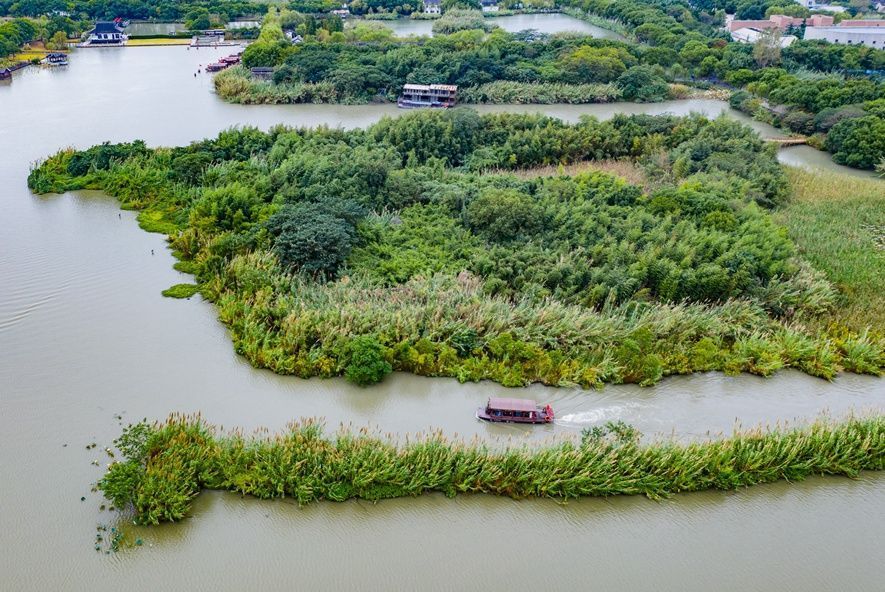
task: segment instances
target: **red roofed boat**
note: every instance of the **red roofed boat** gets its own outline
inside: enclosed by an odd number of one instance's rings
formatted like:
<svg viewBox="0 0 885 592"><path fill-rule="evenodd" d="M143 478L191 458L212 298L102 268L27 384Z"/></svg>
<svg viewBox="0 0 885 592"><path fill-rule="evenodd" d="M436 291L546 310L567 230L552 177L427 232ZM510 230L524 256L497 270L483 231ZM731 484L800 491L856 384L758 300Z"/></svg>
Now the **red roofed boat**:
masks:
<svg viewBox="0 0 885 592"><path fill-rule="evenodd" d="M549 404L542 407L532 400L509 398L490 398L486 406L477 409L476 416L479 419L492 422L528 423L535 424L552 422L554 418L554 411Z"/></svg>

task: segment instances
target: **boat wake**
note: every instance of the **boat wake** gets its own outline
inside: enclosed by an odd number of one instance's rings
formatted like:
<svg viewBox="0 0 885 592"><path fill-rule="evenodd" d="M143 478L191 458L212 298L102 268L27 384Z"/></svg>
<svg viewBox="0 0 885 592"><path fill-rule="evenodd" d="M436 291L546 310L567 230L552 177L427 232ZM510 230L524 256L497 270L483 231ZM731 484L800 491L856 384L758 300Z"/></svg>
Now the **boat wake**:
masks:
<svg viewBox="0 0 885 592"><path fill-rule="evenodd" d="M559 425L585 426L598 424L610 421L624 420L628 422L637 415L636 411L642 407L639 403L632 402L608 406L575 413L567 413L556 418L555 423Z"/></svg>

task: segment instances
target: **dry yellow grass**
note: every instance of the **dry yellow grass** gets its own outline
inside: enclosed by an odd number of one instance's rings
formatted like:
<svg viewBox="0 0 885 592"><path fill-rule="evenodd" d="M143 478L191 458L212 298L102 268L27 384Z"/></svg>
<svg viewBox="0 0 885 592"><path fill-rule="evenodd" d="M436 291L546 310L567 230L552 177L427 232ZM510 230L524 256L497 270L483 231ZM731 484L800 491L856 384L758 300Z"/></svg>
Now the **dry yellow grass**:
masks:
<svg viewBox="0 0 885 592"><path fill-rule="evenodd" d="M36 50L33 49L29 50L25 50L18 53L12 55L7 59L13 62L25 61L29 61L33 59L41 59L45 57L48 51L42 50Z"/></svg>
<svg viewBox="0 0 885 592"><path fill-rule="evenodd" d="M622 178L629 183L645 187L648 181L642 169L635 163L626 159L621 160L608 160L584 161L567 165L550 165L513 171L509 170L497 170L488 172L495 174L511 174L524 179L564 175L572 176L589 171L601 171Z"/></svg>

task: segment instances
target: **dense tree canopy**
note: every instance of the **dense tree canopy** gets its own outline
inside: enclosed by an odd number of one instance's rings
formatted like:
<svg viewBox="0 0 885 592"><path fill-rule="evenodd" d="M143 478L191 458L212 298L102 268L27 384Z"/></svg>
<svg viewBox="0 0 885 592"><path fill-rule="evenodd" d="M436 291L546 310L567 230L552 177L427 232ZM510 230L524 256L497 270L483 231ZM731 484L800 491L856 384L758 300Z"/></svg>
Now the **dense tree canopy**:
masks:
<svg viewBox="0 0 885 592"><path fill-rule="evenodd" d="M491 378L512 386L538 380L551 384L597 384L608 380L652 383L668 373L716 369L769 373L786 364L829 377L840 364L878 372L881 346L867 338L842 354L831 339L818 342L789 323L833 306L834 289L802 261L794 246L766 210L783 202L786 182L772 151L752 130L731 120L664 116L618 116L604 123L589 118L573 125L541 115L480 115L470 110L424 111L384 120L365 130L275 128L266 134L251 128L235 129L187 147L148 149L141 142L62 152L33 171L28 182L37 191L101 186L128 206L145 209L145 224L168 233L182 269L195 274L202 294L218 303L221 319L230 326L237 349L257 365L303 376L343 375L360 385L375 382L393 369L472 380ZM528 167L591 162L601 159L626 159L649 179L645 188L591 168L575 175L508 174ZM854 127L872 123L856 117L836 124L834 138L844 148L859 138Z"/></svg>

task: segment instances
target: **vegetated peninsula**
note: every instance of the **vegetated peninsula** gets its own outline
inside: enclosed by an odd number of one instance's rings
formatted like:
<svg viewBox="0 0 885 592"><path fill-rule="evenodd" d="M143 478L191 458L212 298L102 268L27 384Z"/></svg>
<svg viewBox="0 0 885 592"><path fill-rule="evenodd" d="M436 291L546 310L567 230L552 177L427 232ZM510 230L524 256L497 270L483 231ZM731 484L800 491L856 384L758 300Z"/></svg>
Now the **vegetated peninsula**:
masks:
<svg viewBox="0 0 885 592"><path fill-rule="evenodd" d="M37 192L100 188L136 210L145 229L167 233L180 270L195 274L202 294L216 304L238 351L256 366L303 377L343 375L357 384L374 384L392 370L471 381L490 379L509 386L532 384L597 386L606 382L651 384L668 375L713 370L768 375L785 366L828 379L841 370L880 375L885 367L881 293L874 286L885 270L885 258L870 229L883 222L879 180L866 197L865 222L852 230L851 245L869 271L856 275L830 263L820 235L836 241L827 212L800 217L814 208L790 208L790 184L773 151L752 129L725 118L621 115L603 123L589 117L574 125L541 115L479 115L470 109L413 113L383 120L367 129L233 129L186 147L150 149L141 142L62 151L33 169L28 184ZM771 213L784 217L813 263L806 259Z"/></svg>

